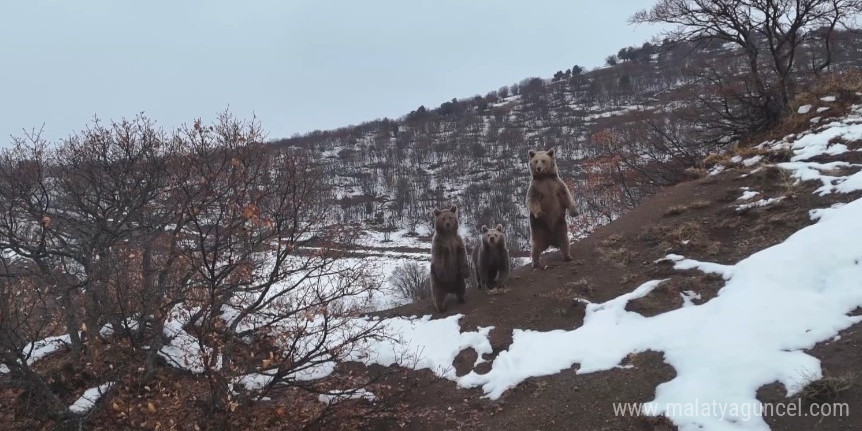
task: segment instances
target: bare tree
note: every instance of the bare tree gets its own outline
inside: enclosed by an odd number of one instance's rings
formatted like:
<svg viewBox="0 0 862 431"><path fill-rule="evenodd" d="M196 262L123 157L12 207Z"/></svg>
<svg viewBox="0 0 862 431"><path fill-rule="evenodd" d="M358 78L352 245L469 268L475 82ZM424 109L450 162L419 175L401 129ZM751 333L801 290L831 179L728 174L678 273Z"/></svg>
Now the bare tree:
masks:
<svg viewBox="0 0 862 431"><path fill-rule="evenodd" d="M827 54L821 63L815 66L816 72L832 64L831 45L832 33L837 27L849 24L862 10L862 3L858 0L660 0L652 8L638 12L630 19L634 23L655 23L670 24L675 26L665 34L672 39L696 42L717 39L734 45L741 49L747 59L746 84L737 90L756 95L746 102L756 107L761 121L756 127L761 128L774 124L787 110L796 86L794 75L797 56L801 47L806 44L822 44Z"/></svg>
<svg viewBox="0 0 862 431"><path fill-rule="evenodd" d="M360 262L345 258L356 249L357 229L337 223L332 214L333 185L320 166L300 151L273 151L265 145L258 122L242 122L224 113L212 127L198 123L168 135L142 117L105 126L97 123L53 149L36 134L0 154L0 362L9 372L12 384L26 390L35 415L56 420L87 420L70 413L46 376L31 367L33 350L49 336L60 336L57 342L69 345L72 366L103 378L145 385L164 361L204 377L210 386L210 416L215 423L225 420L244 400L262 396L275 386L293 386L314 392L324 391L327 365L354 357L365 341L380 336L377 323L356 319L374 285ZM106 370L93 355L106 342L126 360ZM239 395L233 389L248 375L260 375L266 381Z"/></svg>

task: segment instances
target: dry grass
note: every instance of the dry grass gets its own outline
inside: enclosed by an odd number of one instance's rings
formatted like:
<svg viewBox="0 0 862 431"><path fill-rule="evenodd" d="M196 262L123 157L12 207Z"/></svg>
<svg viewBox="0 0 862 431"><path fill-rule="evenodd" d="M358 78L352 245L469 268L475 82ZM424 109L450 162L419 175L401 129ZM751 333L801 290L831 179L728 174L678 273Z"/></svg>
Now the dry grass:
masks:
<svg viewBox="0 0 862 431"><path fill-rule="evenodd" d="M708 173L707 169L700 167L690 167L685 170L685 173L693 179L697 179L705 177Z"/></svg>
<svg viewBox="0 0 862 431"><path fill-rule="evenodd" d="M638 274L632 273L625 273L621 278L620 285L623 285L632 281L638 278L639 276Z"/></svg>
<svg viewBox="0 0 862 431"><path fill-rule="evenodd" d="M751 177L761 182L769 182L784 181L787 176L789 175L787 171L778 167L774 165L769 165L762 168L751 174Z"/></svg>
<svg viewBox="0 0 862 431"><path fill-rule="evenodd" d="M604 246L611 246L618 243L619 242L623 239L623 236L619 234L612 234L606 239L600 243Z"/></svg>
<svg viewBox="0 0 862 431"><path fill-rule="evenodd" d="M664 213L664 216L669 217L679 215L687 212L691 210L703 209L709 207L711 204L711 202L704 200L698 200L686 205L677 205L667 208Z"/></svg>
<svg viewBox="0 0 862 431"><path fill-rule="evenodd" d="M703 159L703 164L709 166L720 164L728 164L732 155L727 152L722 152L720 153L711 153Z"/></svg>
<svg viewBox="0 0 862 431"><path fill-rule="evenodd" d="M795 198L799 189L802 185L802 182L797 179L793 177L791 172L786 170L780 169L780 178L779 183L781 186L782 191L782 195L787 197L791 199ZM824 174L828 174L826 171Z"/></svg>
<svg viewBox="0 0 862 431"><path fill-rule="evenodd" d="M664 213L664 216L674 216L682 214L688 211L689 207L688 206L680 205L676 205L666 209Z"/></svg>
<svg viewBox="0 0 862 431"><path fill-rule="evenodd" d="M689 210L690 209L702 209L710 206L712 202L704 200L700 200L692 203L688 205Z"/></svg>
<svg viewBox="0 0 862 431"><path fill-rule="evenodd" d="M679 224L672 228L657 232L661 235L661 240L658 245L662 251L683 249L700 251L703 255L710 256L717 256L721 251L721 243L709 239L701 224L695 221L688 221Z"/></svg>
<svg viewBox="0 0 862 431"><path fill-rule="evenodd" d="M667 228L663 226L652 225L645 228L638 234L637 239L641 241L645 242L649 244L655 244L659 243L667 231Z"/></svg>
<svg viewBox="0 0 862 431"><path fill-rule="evenodd" d="M812 382L805 386L800 392L799 397L804 400L811 403L822 403L836 399L840 394L853 386L857 377L856 373L849 372L838 376L828 376Z"/></svg>
<svg viewBox="0 0 862 431"><path fill-rule="evenodd" d="M507 287L503 287L501 288L491 289L487 289L487 294L493 296L502 295L509 292L509 288Z"/></svg>
<svg viewBox="0 0 862 431"><path fill-rule="evenodd" d="M586 278L581 278L575 281L569 282L541 296L564 302L575 300L577 298L582 298L582 295L590 296L595 293L595 289Z"/></svg>
<svg viewBox="0 0 862 431"><path fill-rule="evenodd" d="M752 137L751 142L758 139L760 142L768 140L781 138L788 135L810 129L812 125L809 120L814 117L821 116L833 117L843 115L858 97L854 94L862 91L862 71L856 70L849 70L823 76L811 85L807 89L796 94L789 106L790 114L784 117L778 125L764 135ZM814 108L807 114L798 114L798 108L805 105L820 106L829 106L831 110L818 114ZM826 104L819 99L825 96L837 96L837 101Z"/></svg>
<svg viewBox="0 0 862 431"><path fill-rule="evenodd" d="M745 159L757 156L767 156L771 153L768 149L760 148L754 146L750 146L740 145L739 143L735 143L728 152L731 158L734 156L738 156Z"/></svg>
<svg viewBox="0 0 862 431"><path fill-rule="evenodd" d="M693 221L690 221L679 224L665 235L665 239L678 243L685 241L691 241L703 238L705 235L700 223Z"/></svg>
<svg viewBox="0 0 862 431"><path fill-rule="evenodd" d="M849 93L862 92L862 71L854 69L833 74L827 75L817 81L806 90L798 93L790 103L790 107L794 113L801 106L810 104L815 105L823 103L818 98L825 96L838 96L843 93ZM837 102L841 101L840 97Z"/></svg>
<svg viewBox="0 0 862 431"><path fill-rule="evenodd" d="M620 267L627 265L637 259L637 253L625 247L609 248L602 247L598 249L602 259L613 265Z"/></svg>
<svg viewBox="0 0 862 431"><path fill-rule="evenodd" d="M790 103L788 108L789 114L782 118L778 125L766 132L754 134L743 139L739 144L739 148L751 148L763 142L782 138L812 129L811 117L832 117L844 115L853 103L858 103L859 97L855 94L862 91L862 71L854 69L825 75L810 85L803 91L798 92ZM798 108L805 105L811 105L815 108L821 106L828 106L832 109L818 114L814 108L808 114L798 114ZM725 161L725 157L709 155L704 161L713 160L717 163ZM819 99L825 96L837 96L837 101L828 103L823 102Z"/></svg>
<svg viewBox="0 0 862 431"><path fill-rule="evenodd" d="M584 293L591 293L595 292L593 287L586 278L581 278L575 281L567 283L567 285L576 290L578 290Z"/></svg>

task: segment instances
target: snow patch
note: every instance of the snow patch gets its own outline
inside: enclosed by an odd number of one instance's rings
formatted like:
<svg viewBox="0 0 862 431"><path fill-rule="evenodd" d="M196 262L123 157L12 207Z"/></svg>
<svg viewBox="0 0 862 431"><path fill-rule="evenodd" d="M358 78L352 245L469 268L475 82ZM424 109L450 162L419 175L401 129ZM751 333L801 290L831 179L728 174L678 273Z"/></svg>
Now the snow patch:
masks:
<svg viewBox="0 0 862 431"><path fill-rule="evenodd" d="M72 343L70 335L66 334L67 335L53 336L29 344L24 350L25 354L29 353L27 360L27 364L30 365Z"/></svg>
<svg viewBox="0 0 862 431"><path fill-rule="evenodd" d="M685 291L680 293L683 301L683 307L693 306L694 304L693 300L699 300L703 298L700 294L693 291Z"/></svg>
<svg viewBox="0 0 862 431"><path fill-rule="evenodd" d="M262 373L252 373L235 378L233 381L234 386L241 386L249 391L259 391L271 383L275 376L273 375Z"/></svg>
<svg viewBox="0 0 862 431"><path fill-rule="evenodd" d="M217 358L212 357L212 349L203 345L201 341L183 329L196 310L187 310L182 304L178 304L172 310L169 317L165 322L163 332L168 341L157 353L173 366L197 374L203 373L209 364L215 369L220 369L222 360L220 354Z"/></svg>
<svg viewBox="0 0 862 431"><path fill-rule="evenodd" d="M376 398L374 394L364 389L353 389L355 390L337 391L329 391L329 393L319 395L318 400L325 404L331 405L344 400L357 399L365 399L371 401L375 400Z"/></svg>
<svg viewBox="0 0 862 431"><path fill-rule="evenodd" d="M754 202L743 204L736 206L736 211L742 211L754 208L767 206L776 202L778 202L784 199L783 195L782 197L762 199Z"/></svg>
<svg viewBox="0 0 862 431"><path fill-rule="evenodd" d="M97 387L87 389L82 396L75 401L69 408L72 413L83 414L91 410L102 396L114 386L115 382L109 382Z"/></svg>
<svg viewBox="0 0 862 431"><path fill-rule="evenodd" d="M749 167L754 165L758 163L763 159L763 155L757 155L746 159L742 162L744 166Z"/></svg>
<svg viewBox="0 0 862 431"><path fill-rule="evenodd" d="M421 318L411 317L399 317L381 320L368 318L359 318L337 324L328 323L334 327L347 328L340 331L329 330L325 339L321 339L323 331L309 330L309 335L283 348L301 357L307 349L314 348L320 343L324 343L328 349L336 349L343 344L345 339L352 339L355 334L373 330L376 335L353 344L343 360L349 362L357 362L367 365L377 364L384 366L396 365L416 370L427 369L439 377L453 380L457 379L453 363L456 356L463 350L471 348L479 354L474 366L486 361L482 356L493 352L488 336L493 327L479 328L475 331L461 332L459 321L463 315L455 315L440 319L432 319L430 315ZM336 369L335 361L321 361L298 371L285 378L302 381L311 381L326 377ZM259 390L272 382L273 376L264 372L245 374L232 382L251 391ZM324 322L309 322L310 328Z"/></svg>
<svg viewBox="0 0 862 431"><path fill-rule="evenodd" d="M711 176L717 175L724 171L726 169L725 166L721 165L715 165L708 173L708 175Z"/></svg>
<svg viewBox="0 0 862 431"><path fill-rule="evenodd" d="M128 330L133 332L139 330L139 322L137 318L130 318L125 319L122 323L121 331ZM112 323L107 323L100 329L99 334L104 337L112 336L116 332L113 327Z"/></svg>
<svg viewBox="0 0 862 431"><path fill-rule="evenodd" d="M736 200L748 200L760 194L760 192L756 191L748 191L748 190L743 192L743 194Z"/></svg>

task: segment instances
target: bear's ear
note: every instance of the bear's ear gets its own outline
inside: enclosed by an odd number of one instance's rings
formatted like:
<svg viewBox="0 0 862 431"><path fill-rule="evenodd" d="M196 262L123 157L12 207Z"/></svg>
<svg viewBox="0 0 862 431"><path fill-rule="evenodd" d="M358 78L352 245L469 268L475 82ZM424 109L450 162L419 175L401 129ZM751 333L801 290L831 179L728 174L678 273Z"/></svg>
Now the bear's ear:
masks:
<svg viewBox="0 0 862 431"><path fill-rule="evenodd" d="M450 210L452 213L456 213L457 212L457 208L454 204L453 206L451 206Z"/></svg>
<svg viewBox="0 0 862 431"><path fill-rule="evenodd" d="M504 229L502 224L498 224L495 229L498 231L503 232L503 228Z"/></svg>
<svg viewBox="0 0 862 431"><path fill-rule="evenodd" d="M535 156L536 152L535 150L529 150L528 153L529 157L531 158Z"/></svg>
<svg viewBox="0 0 862 431"><path fill-rule="evenodd" d="M488 225L482 225L481 228L481 232L483 233L487 233L489 229L487 226Z"/></svg>
<svg viewBox="0 0 862 431"><path fill-rule="evenodd" d="M434 214L434 216L439 216L441 212L440 210L435 208L433 212Z"/></svg>
<svg viewBox="0 0 862 431"><path fill-rule="evenodd" d="M548 156L553 157L554 157L555 154L555 150L553 149L551 149L547 151Z"/></svg>

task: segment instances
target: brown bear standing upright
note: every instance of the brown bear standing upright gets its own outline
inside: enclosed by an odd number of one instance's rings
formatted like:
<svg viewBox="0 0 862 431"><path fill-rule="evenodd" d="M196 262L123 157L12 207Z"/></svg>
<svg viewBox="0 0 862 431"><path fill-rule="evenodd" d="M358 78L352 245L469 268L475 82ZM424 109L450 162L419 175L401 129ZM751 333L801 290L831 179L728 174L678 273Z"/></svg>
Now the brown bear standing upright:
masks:
<svg viewBox="0 0 862 431"><path fill-rule="evenodd" d="M526 198L526 204L530 214L531 244L531 255L534 268L542 268L541 254L551 246L559 248L564 261L572 261L566 218L566 210L572 216L576 216L577 212L572 195L558 174L554 149L546 151L529 150L529 164L532 177Z"/></svg>
<svg viewBox="0 0 862 431"><path fill-rule="evenodd" d="M430 280L434 304L438 312L445 312L444 304L447 294L451 293L455 294L459 303L463 303L466 286L466 280L469 276L469 270L466 247L458 232L459 225L456 206L446 209L434 209L435 232L432 240Z"/></svg>
<svg viewBox="0 0 862 431"><path fill-rule="evenodd" d="M484 225L480 228L482 233L480 242L473 249L472 257L478 288L482 289L486 288L490 289L506 287L508 275L510 268L509 252L506 243L502 225L498 224L495 228L489 228Z"/></svg>

